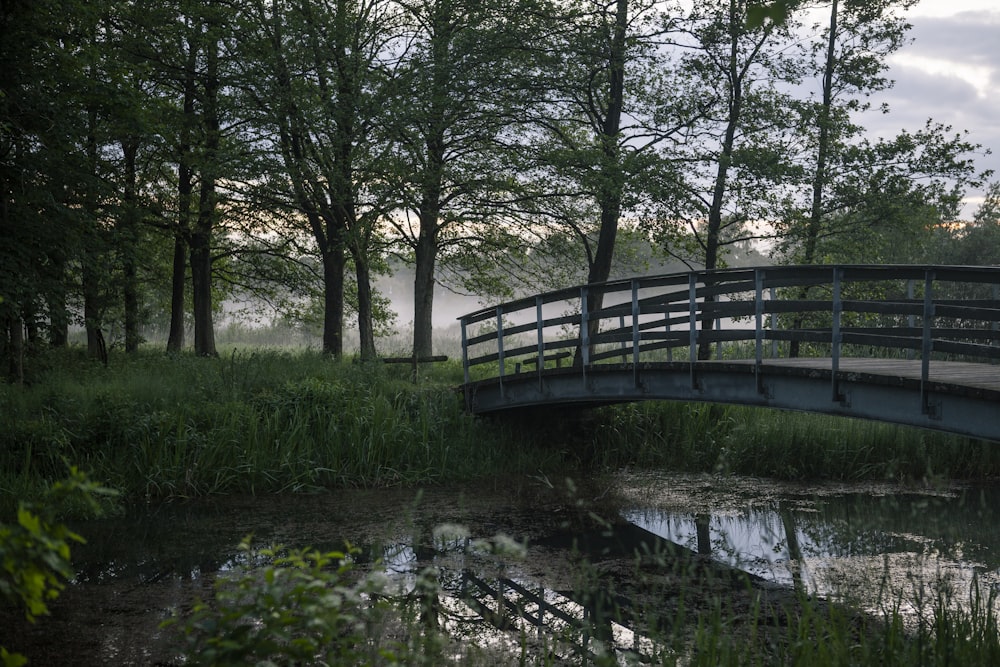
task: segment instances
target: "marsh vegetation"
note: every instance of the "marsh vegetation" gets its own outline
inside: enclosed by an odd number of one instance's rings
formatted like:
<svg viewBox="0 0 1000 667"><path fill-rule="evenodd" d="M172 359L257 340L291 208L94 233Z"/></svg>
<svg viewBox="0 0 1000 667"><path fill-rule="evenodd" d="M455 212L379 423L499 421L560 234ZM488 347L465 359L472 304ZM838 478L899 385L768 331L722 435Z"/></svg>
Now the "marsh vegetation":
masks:
<svg viewBox="0 0 1000 667"><path fill-rule="evenodd" d="M224 658L208 649L231 640L251 652L243 621L270 610L299 608L307 590L350 588L365 604L325 609L329 631L354 638L327 648L352 660L414 664L436 662L614 663L632 650L610 651L587 614L550 635L514 622L530 603L510 603L501 637L477 642L444 621L458 613L446 605L462 598L457 582L464 571L495 587L502 579L561 592L603 591L610 601L600 623L627 625L649 642L644 658L662 664L940 664L949 656L984 665L999 651L991 589L887 589L875 606L840 594L836 603L748 574L649 532L639 542L623 540L637 529L622 519L622 479L641 479L640 471L668 470L704 474L723 492L743 476L883 484L898 489L948 488L956 477L988 483L1000 468L1000 452L991 444L887 425L720 406L656 403L611 407L581 415L546 413L515 420L477 420L464 412L457 392L462 368L454 362L422 366L414 379L408 366L333 360L318 353L236 349L215 359L147 352L104 366L73 350L47 353L30 387L1 387L5 518L17 501L41 496L46 485L66 474L66 460L120 492L111 513L146 516L142 542L149 539L150 523L164 525L164 542L203 544L191 567L172 563L137 576L125 592L84 592L102 577L100 562L129 570L128 559L105 551L122 536L91 522L73 523L87 540L88 564L30 633L67 632L67 619L104 618L110 608L150 608L151 584L167 575L174 598L157 602L153 621L175 613L189 634L188 655L197 664L236 664L256 653ZM207 546L164 516L198 499L241 499L226 521L227 547ZM293 613L274 635L257 637L273 658L289 660L308 624ZM409 534L402 551L380 548L352 512ZM406 515L421 490L453 498L452 504L413 523L392 524ZM292 579L261 598L238 594L272 570ZM281 530L262 528L254 519L270 503L284 511ZM477 497L495 507L485 518L463 510L457 499ZM154 627L149 631L178 653L185 642ZM235 549L254 528L262 532L252 553ZM440 622L428 625L427 599L439 600ZM320 516L338 523L334 530L307 527ZM483 615L466 626L490 638ZM314 498L312 510L280 498ZM403 551L414 555L404 568L392 558ZM625 612L621 596L644 600ZM288 545L288 551L264 552L271 543ZM347 542L367 548L360 554L344 549ZM909 611L916 603L923 612L918 623ZM439 526L460 532L448 539ZM543 597L556 610L561 601Z"/></svg>

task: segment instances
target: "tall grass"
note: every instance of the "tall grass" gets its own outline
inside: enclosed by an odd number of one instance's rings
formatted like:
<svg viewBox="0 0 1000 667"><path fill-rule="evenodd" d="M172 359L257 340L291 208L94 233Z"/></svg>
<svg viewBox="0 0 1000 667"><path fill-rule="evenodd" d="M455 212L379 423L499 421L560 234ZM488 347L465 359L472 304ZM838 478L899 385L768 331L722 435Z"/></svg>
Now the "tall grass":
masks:
<svg viewBox="0 0 1000 667"><path fill-rule="evenodd" d="M315 351L232 350L217 359L147 352L99 365L76 349L49 353L36 361L29 386L0 385L0 495L8 499L22 497L64 475L67 460L136 499L224 492L277 492L342 487L446 482L488 476L588 468L654 467L792 478L869 479L984 478L1000 475L1000 446L904 427L830 417L707 404L648 403L607 407L591 412L542 410L486 420L465 414L458 391L463 375L459 361L421 365L415 378L408 364L335 362Z"/></svg>
<svg viewBox="0 0 1000 667"><path fill-rule="evenodd" d="M1000 477L1000 444L921 429L869 421L749 407L708 404L650 402L604 408L591 418L595 424L592 448L596 462L607 467L634 465L682 470L799 479L916 481L940 478L980 480Z"/></svg>
<svg viewBox="0 0 1000 667"><path fill-rule="evenodd" d="M31 480L55 479L64 473L66 459L135 498L229 492L271 492L349 486L429 483L530 470L544 464L533 450L514 443L508 428L465 415L456 386L462 370L452 361L447 368L421 368L415 382L410 366L335 362L316 352L235 351L216 359L146 353L102 367L72 353L54 354L30 387L0 386L0 429L3 433L0 460L4 490L24 493Z"/></svg>

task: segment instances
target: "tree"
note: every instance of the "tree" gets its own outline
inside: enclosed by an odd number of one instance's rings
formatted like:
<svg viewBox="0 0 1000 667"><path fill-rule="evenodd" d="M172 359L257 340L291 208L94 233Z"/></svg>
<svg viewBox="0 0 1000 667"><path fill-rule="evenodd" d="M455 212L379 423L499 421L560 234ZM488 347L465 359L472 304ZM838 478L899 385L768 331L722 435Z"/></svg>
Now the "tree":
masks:
<svg viewBox="0 0 1000 667"><path fill-rule="evenodd" d="M822 39L813 44L813 78L820 82L820 100L802 102L800 131L805 155L810 157L805 165L810 191L801 213L792 216L801 229L787 230L796 240L795 262L812 265L817 259L817 243L821 235L825 216L843 206L845 202L829 198L829 191L842 176L848 176L863 165L844 163L842 156L862 135L865 129L851 121L851 114L869 108L864 98L893 85L885 75L888 68L887 57L903 46L909 26L897 12L915 4L910 0L830 0L829 20Z"/></svg>
<svg viewBox="0 0 1000 667"><path fill-rule="evenodd" d="M980 266L1000 266L1000 182L993 182L986 189L984 199L974 212L972 220L961 222L951 221L951 224L939 225L934 228L933 251L927 260L934 263Z"/></svg>
<svg viewBox="0 0 1000 667"><path fill-rule="evenodd" d="M101 306L95 266L107 238L97 221L105 203L98 117L103 107L90 78L98 58L95 31L104 6L94 3L11 2L0 6L0 52L3 64L0 79L0 315L4 356L14 379L23 380L24 331L34 340L45 301L52 316L51 341L63 344L68 320L66 301L67 272L75 265L88 275L85 315L92 351L100 330Z"/></svg>
<svg viewBox="0 0 1000 667"><path fill-rule="evenodd" d="M537 49L534 100L522 172L530 180L534 198L531 208L558 231L540 230L542 238L563 232L581 245L586 262L586 281L590 283L607 281L612 269L617 238L623 215L632 215L637 221L651 193L665 188L665 183L677 180L670 161L660 150L672 140L682 140L682 132L700 112L700 108L683 105L692 98L679 99L673 93L674 78L663 67L663 47L668 35L675 29L670 13L677 10L659 3L620 0L610 3L583 1L552 6L546 39ZM590 313L600 310L604 298L598 289L589 292L586 307ZM592 335L600 322L591 320Z"/></svg>
<svg viewBox="0 0 1000 667"><path fill-rule="evenodd" d="M957 220L963 194L967 189L981 187L989 173L977 173L973 159L982 147L967 140L966 133L954 133L951 127L929 122L917 132L904 131L891 139L865 140L838 149L834 165L838 173L837 179L829 184L829 195L823 199L829 203L814 230L807 228L806 242L812 248L811 263L863 262L908 263L926 261L933 232L939 225ZM799 245L801 229L795 229L783 240L794 259L805 244Z"/></svg>
<svg viewBox="0 0 1000 667"><path fill-rule="evenodd" d="M795 84L801 75L801 63L790 30L796 26L790 20L780 25L768 23L752 28L747 21L748 3L743 0L723 0L698 4L685 20L686 50L678 58L678 68L696 84L688 92L706 99L704 114L689 133L697 138L680 157L688 171L687 196L670 217L686 221L701 250L701 263L707 270L721 266L723 246L752 238L756 232L744 230L747 224L773 218L779 207L782 189L794 173L788 154L792 99L777 86Z"/></svg>
<svg viewBox="0 0 1000 667"><path fill-rule="evenodd" d="M741 0L696 3L678 24L678 34L672 39L671 62L684 86L678 89L688 108L700 108L700 112L685 130L685 141L673 149L672 160L684 170L677 185L662 200L659 224L653 229L673 253L711 270L723 266L725 248L759 238L764 232L755 227L762 220L773 219L781 208L783 191L797 173L790 157L793 100L787 90L801 77L801 58L791 31L797 26L792 22L752 25L747 21L748 3ZM698 356L706 359L711 352L709 344L701 343ZM689 242L681 245L674 239L686 228ZM709 312L702 323L702 329L709 329L715 323Z"/></svg>
<svg viewBox="0 0 1000 667"><path fill-rule="evenodd" d="M395 231L411 255L415 266L414 291L413 354L421 358L432 354L433 303L438 261L446 253L476 252L483 249L482 238L470 229L498 208L498 195L509 187L501 136L520 118L523 93L515 72L528 32L529 15L522 3L488 2L461 0L418 0L399 3L404 10L407 48L392 79L392 99L388 102L387 135L393 143L394 162L390 167L401 212L391 218Z"/></svg>
<svg viewBox="0 0 1000 667"><path fill-rule="evenodd" d="M372 167L377 151L371 140L378 101L380 59L391 55L386 46L395 37L396 13L379 0L335 0L319 3L290 0L272 3L256 2L246 6L243 13L244 67L240 84L261 134L255 141L273 151L281 171L267 174L275 192L285 192L288 200L300 213L315 239L323 268L324 298L323 351L336 356L342 355L345 276L348 254L355 264L358 294L358 317L362 357L374 357L373 303L370 280L372 242L384 213L381 203L367 196L376 170Z"/></svg>

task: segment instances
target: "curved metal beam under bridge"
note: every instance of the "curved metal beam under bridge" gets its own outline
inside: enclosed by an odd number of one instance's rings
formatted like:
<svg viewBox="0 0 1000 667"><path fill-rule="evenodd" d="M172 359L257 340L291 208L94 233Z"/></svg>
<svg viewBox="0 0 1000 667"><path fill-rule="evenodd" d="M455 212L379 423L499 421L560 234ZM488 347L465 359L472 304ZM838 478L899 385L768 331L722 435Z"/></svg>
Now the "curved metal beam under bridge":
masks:
<svg viewBox="0 0 1000 667"><path fill-rule="evenodd" d="M1000 267L842 265L801 267L770 267L671 274L580 286L507 303L461 317L465 374L464 392L467 410L479 414L542 406L591 406L643 400L705 401L816 412L918 426L1000 442Z"/></svg>

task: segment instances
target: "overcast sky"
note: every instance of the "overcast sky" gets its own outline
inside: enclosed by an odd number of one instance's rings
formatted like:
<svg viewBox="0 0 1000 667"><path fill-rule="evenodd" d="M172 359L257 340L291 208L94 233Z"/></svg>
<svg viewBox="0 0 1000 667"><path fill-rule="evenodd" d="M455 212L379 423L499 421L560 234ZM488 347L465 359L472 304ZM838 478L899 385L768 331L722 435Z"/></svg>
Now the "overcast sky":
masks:
<svg viewBox="0 0 1000 667"><path fill-rule="evenodd" d="M980 170L990 168L997 172L991 180L1000 180L1000 0L922 0L905 15L913 27L909 34L913 41L892 57L889 75L896 83L893 89L883 92L873 101L875 106L884 101L890 105L891 113L887 116L868 116L864 125L877 134L894 134L901 129L919 130L928 118L953 127L955 131L968 130L970 140L992 150L994 154L977 158L976 163ZM975 202L981 201L980 193L970 193L973 206L966 206L965 217L971 217Z"/></svg>

